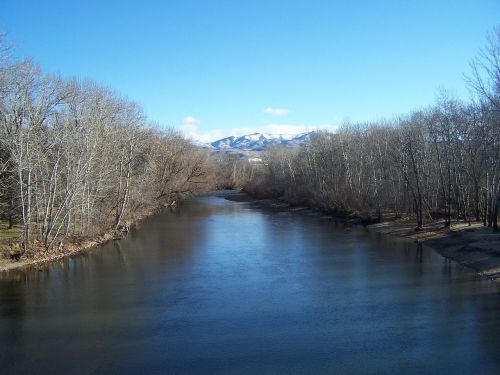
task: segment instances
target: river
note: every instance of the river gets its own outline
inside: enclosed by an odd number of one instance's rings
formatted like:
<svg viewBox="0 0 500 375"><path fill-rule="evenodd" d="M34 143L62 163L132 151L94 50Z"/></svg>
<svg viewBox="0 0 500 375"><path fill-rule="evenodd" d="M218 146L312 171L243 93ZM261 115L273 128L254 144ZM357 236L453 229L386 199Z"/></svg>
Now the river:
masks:
<svg viewBox="0 0 500 375"><path fill-rule="evenodd" d="M500 294L495 283L478 277L472 272L410 241L385 237L367 232L363 227L349 227L308 214L252 209L247 204L228 201L219 196L204 196L186 202L177 213L165 213L147 219L124 240L111 242L97 249L46 266L0 275L0 373L5 374L86 374L91 373L116 374L322 374L345 373L500 373Z"/></svg>

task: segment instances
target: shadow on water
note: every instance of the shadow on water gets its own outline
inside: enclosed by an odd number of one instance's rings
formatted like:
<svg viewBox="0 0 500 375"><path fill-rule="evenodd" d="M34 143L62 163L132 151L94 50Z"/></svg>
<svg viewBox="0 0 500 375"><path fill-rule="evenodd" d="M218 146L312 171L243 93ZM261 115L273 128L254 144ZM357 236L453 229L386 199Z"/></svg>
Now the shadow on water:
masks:
<svg viewBox="0 0 500 375"><path fill-rule="evenodd" d="M246 204L227 201L219 197L207 196L186 202L179 211L148 218L124 240L111 242L96 250L61 260L48 266L4 274L0 279L0 362L3 373L207 373L245 373L249 374L363 372L448 373L498 373L500 366L500 301L497 287L418 244L400 239L390 239L364 230L304 215L250 209Z"/></svg>

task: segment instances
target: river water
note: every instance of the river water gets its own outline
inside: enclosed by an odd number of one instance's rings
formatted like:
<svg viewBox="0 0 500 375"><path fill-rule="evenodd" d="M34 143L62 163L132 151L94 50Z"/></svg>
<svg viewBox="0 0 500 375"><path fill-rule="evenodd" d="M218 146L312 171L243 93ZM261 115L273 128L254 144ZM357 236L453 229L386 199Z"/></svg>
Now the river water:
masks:
<svg viewBox="0 0 500 375"><path fill-rule="evenodd" d="M345 373L449 373L500 374L500 295L495 283L479 278L469 271L412 242L371 234L359 227L347 227L312 215L252 209L247 204L228 201L219 196L206 196L188 201L178 213L166 213L148 219L124 240L109 243L98 249L47 266L2 275L0 281L0 373L86 374L91 373L116 374L322 374Z"/></svg>

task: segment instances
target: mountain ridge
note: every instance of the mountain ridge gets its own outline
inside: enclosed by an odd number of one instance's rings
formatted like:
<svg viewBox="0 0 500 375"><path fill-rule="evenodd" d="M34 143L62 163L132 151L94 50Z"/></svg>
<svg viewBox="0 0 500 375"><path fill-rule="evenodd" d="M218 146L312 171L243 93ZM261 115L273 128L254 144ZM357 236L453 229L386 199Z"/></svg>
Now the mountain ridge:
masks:
<svg viewBox="0 0 500 375"><path fill-rule="evenodd" d="M283 145L289 147L300 147L305 141L309 139L314 132L310 132L302 133L294 135L284 134L257 133L253 133L240 136L231 136L220 139L208 144L218 151L233 150L260 151L271 145Z"/></svg>

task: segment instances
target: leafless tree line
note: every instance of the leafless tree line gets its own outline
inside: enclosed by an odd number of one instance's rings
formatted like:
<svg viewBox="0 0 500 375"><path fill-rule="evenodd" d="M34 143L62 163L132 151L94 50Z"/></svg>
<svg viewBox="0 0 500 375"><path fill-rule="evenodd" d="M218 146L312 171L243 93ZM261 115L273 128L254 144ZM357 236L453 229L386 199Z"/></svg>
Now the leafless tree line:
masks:
<svg viewBox="0 0 500 375"><path fill-rule="evenodd" d="M43 73L33 61L12 59L9 48L0 39L0 218L12 225L20 223L23 231L21 253L28 255L64 246L65 241L95 236L110 231L118 231L138 216L175 203L190 195L216 187L223 188L244 185L246 189L257 194L283 196L290 201L309 204L343 213L361 211L380 218L386 213L398 215L413 213L420 229L426 220L443 217L448 227L453 219L468 221L475 220L496 228L500 199L500 33L492 34L489 45L472 63L472 74L467 81L477 95L474 101L466 104L443 95L432 107L383 123L345 125L335 133L319 132L301 149L273 147L265 152L263 166L251 164L237 157L211 153L197 147L174 131L162 131L148 122L140 106L108 89L89 81L73 79L69 80Z"/></svg>
<svg viewBox="0 0 500 375"><path fill-rule="evenodd" d="M89 81L63 79L56 75L44 74L36 64L28 60L17 61L11 58L9 48L0 40L0 217L11 225L21 223L23 231L21 252L28 255L64 246L65 240L95 236L111 230L119 230L136 216L166 205L171 205L189 195L209 188L211 177L210 156L174 131L162 131L148 123L140 106L108 89Z"/></svg>
<svg viewBox="0 0 500 375"><path fill-rule="evenodd" d="M255 194L283 197L292 202L312 205L342 213L357 211L379 219L387 212L398 216L409 213L414 214L417 228L421 228L426 221L444 217L445 226L450 226L451 220L482 221L485 225L497 228L500 200L500 29L490 36L488 47L472 62L472 75L466 79L476 96L469 104L443 95L432 106L391 121L366 124L346 124L334 133L320 132L314 135L304 148L300 150L276 147L267 150L264 157L264 165L259 174L245 183L246 189Z"/></svg>

